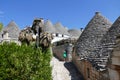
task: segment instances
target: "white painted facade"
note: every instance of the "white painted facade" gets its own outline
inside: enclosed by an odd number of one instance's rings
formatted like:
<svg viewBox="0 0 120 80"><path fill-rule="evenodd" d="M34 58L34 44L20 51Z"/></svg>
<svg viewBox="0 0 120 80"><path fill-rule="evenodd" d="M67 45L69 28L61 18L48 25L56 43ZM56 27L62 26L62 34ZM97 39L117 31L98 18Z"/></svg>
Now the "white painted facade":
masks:
<svg viewBox="0 0 120 80"><path fill-rule="evenodd" d="M51 43L58 42L56 41L61 41L61 40L70 38L70 36L61 34L56 33L56 35L55 32L53 35L53 39Z"/></svg>

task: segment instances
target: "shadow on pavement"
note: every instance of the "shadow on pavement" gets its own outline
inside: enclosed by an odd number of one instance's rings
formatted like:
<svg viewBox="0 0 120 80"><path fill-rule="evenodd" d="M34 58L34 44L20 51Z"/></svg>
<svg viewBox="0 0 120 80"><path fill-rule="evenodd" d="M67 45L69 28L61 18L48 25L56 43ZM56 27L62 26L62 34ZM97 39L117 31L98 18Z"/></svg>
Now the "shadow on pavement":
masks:
<svg viewBox="0 0 120 80"><path fill-rule="evenodd" d="M81 76L80 72L78 72L77 68L75 66L72 62L65 62L64 65L66 68L70 73L69 75L71 76L71 80L84 80L82 74Z"/></svg>

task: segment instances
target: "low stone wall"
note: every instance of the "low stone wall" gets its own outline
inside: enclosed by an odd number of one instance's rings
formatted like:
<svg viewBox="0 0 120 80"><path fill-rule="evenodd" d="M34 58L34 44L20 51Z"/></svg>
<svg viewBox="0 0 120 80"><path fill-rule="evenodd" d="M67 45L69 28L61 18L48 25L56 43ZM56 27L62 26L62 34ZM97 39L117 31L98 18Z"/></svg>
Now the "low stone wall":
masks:
<svg viewBox="0 0 120 80"><path fill-rule="evenodd" d="M53 49L53 55L58 58L58 59L63 61L64 60L63 56L63 52L66 51L67 55L66 60L68 62L72 60L72 55L73 45L71 44L65 44L63 45L55 46L51 49Z"/></svg>
<svg viewBox="0 0 120 80"><path fill-rule="evenodd" d="M58 46L54 46L52 47L53 55L59 59L59 60L63 61L64 60L63 55L64 50L66 49L67 45L62 45Z"/></svg>
<svg viewBox="0 0 120 80"><path fill-rule="evenodd" d="M79 71L83 76L85 80L109 80L108 74L106 70L106 72L102 72L98 71L93 67L89 61L85 60L80 60L79 56L77 56L77 55L73 53L72 58L72 60L75 65Z"/></svg>

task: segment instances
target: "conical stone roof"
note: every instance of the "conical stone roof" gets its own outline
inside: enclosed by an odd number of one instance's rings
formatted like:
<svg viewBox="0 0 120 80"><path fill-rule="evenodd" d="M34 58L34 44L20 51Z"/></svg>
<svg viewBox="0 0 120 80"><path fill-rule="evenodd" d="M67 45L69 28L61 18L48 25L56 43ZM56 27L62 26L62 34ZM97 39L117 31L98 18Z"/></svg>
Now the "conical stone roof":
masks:
<svg viewBox="0 0 120 80"><path fill-rule="evenodd" d="M69 35L69 34L66 28L64 27L63 26L60 22L59 22L54 25L54 26L56 30L56 32L61 34L68 35Z"/></svg>
<svg viewBox="0 0 120 80"><path fill-rule="evenodd" d="M119 37L120 34L120 17L118 17L118 18L113 24L109 30L106 34L101 41L101 43L102 49L99 50L99 54L101 54L103 56L109 56L112 54L110 54L112 51L112 49L110 49L115 47L113 46L117 43L115 42L118 35Z"/></svg>
<svg viewBox="0 0 120 80"><path fill-rule="evenodd" d="M5 27L4 27L2 31L7 31L9 33L9 37L12 38L18 38L20 30L17 24L13 21L12 21Z"/></svg>
<svg viewBox="0 0 120 80"><path fill-rule="evenodd" d="M82 31L75 29L71 29L67 31L69 32L71 38L77 38L77 40L80 36L82 32Z"/></svg>
<svg viewBox="0 0 120 80"><path fill-rule="evenodd" d="M100 69L100 66L98 66L101 65L108 66L106 65L110 62L107 61L110 61L112 56L113 56L113 49L119 46L115 46L118 45L116 42L117 37L120 37L120 17L118 17L118 18L109 29L105 35L103 37L100 43L96 49L90 54L89 59L89 60L92 64L92 65L98 69ZM105 69L106 71L107 67L105 67L101 69ZM99 65L97 64L99 63ZM102 59L104 60L101 60Z"/></svg>
<svg viewBox="0 0 120 80"><path fill-rule="evenodd" d="M80 55L80 57L88 57L91 52L97 47L100 42L104 34L106 34L106 33L110 27L112 25L110 21L104 17L98 12L97 11L94 17L93 17L87 25L83 32L82 33L79 39L78 40L76 47L76 53Z"/></svg>
<svg viewBox="0 0 120 80"><path fill-rule="evenodd" d="M56 29L55 28L50 20L47 20L44 25L43 29L45 32L52 33L56 33Z"/></svg>

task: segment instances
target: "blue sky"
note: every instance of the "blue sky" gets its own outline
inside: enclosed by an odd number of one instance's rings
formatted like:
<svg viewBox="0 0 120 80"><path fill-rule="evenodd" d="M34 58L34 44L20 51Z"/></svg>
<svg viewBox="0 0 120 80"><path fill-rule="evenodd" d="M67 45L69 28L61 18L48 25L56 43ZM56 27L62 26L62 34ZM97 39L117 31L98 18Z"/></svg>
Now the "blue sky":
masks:
<svg viewBox="0 0 120 80"><path fill-rule="evenodd" d="M4 25L5 26L12 20L14 20L18 25L21 29L25 27L27 25L31 25L34 19L37 18L41 18L41 17L45 19L46 20L48 19L52 21L53 24L57 23L55 22L60 22L65 26L71 29L71 28L75 28L78 29L83 27L84 28L90 20L95 14L96 10L97 11L101 12L102 15L106 17L112 22L114 22L120 15L120 0L0 0L0 23L1 21Z"/></svg>

